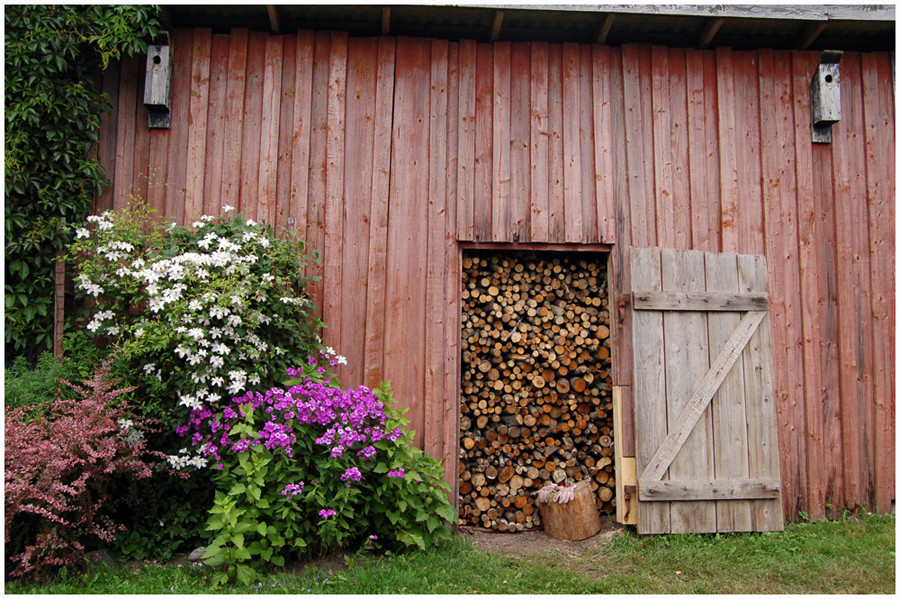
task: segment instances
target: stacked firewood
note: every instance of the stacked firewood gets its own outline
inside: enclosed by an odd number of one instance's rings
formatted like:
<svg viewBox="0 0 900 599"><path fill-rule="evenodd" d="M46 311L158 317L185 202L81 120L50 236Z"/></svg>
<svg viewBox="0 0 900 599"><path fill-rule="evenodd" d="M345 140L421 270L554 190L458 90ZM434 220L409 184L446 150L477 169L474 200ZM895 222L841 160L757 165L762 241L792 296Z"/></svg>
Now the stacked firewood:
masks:
<svg viewBox="0 0 900 599"><path fill-rule="evenodd" d="M462 287L459 523L504 531L527 530L541 524L533 495L542 485L572 484L589 478L600 511L612 511L615 504L614 493L612 409L610 348L606 266L601 257L536 253L480 254L465 255Z"/></svg>

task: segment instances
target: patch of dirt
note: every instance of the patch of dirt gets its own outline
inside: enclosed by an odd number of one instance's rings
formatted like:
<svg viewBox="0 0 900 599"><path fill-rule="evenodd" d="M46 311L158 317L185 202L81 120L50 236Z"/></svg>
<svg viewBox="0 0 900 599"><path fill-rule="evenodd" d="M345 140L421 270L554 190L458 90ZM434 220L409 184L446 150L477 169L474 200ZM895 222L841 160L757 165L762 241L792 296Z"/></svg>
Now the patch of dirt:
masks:
<svg viewBox="0 0 900 599"><path fill-rule="evenodd" d="M624 531L624 526L604 517L601 529L595 536L579 541L568 541L551 538L541 530L536 530L514 533L495 532L467 527L460 527L460 534L470 538L476 546L489 553L499 553L513 558L527 557L549 552L576 557L587 551L597 549L607 544Z"/></svg>

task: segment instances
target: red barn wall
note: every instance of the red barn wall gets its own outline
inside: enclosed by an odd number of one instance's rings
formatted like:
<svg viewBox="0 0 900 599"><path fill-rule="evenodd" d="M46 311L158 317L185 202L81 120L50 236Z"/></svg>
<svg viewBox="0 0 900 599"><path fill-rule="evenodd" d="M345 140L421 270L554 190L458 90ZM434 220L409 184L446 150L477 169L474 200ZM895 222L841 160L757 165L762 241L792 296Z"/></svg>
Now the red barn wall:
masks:
<svg viewBox="0 0 900 599"><path fill-rule="evenodd" d="M310 293L328 325L324 340L350 359L340 378L349 385L390 380L399 403L407 408L419 445L443 459L451 485L457 482L460 242L611 245L615 289L626 290L623 250L627 245L765 254L769 266L782 480L786 516L795 521L803 510L816 518L858 506L886 512L894 498L894 84L889 53L845 53L841 65L842 119L834 128L833 145L810 143L808 84L819 53L783 51L690 50L630 44L620 48L544 43L480 43L408 38L349 38L343 33L309 32L280 36L242 30L215 36L207 29L181 29L173 35L174 72L171 128L148 130L143 103L143 59L125 60L102 75L114 109L104 118L98 152L112 184L97 200L96 210L115 208L137 196L179 223L235 205L247 217L298 230L323 259ZM629 385L628 346L618 343L616 384Z"/></svg>

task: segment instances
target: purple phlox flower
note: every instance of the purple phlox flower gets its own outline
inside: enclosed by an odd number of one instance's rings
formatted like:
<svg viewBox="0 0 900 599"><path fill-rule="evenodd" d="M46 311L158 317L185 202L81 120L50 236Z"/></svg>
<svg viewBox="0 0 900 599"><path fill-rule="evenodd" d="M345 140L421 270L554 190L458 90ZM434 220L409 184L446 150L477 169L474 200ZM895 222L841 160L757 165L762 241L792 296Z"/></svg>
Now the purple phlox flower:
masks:
<svg viewBox="0 0 900 599"><path fill-rule="evenodd" d="M336 511L331 509L324 509L320 510L319 515L324 519L326 519L336 514Z"/></svg>
<svg viewBox="0 0 900 599"><path fill-rule="evenodd" d="M353 481L355 482L361 480L362 476L358 468L354 467L349 467L341 476L341 480L346 481Z"/></svg>
<svg viewBox="0 0 900 599"><path fill-rule="evenodd" d="M372 458L376 455L377 451L375 447L370 445L357 452L357 456L361 456L364 460L368 460Z"/></svg>
<svg viewBox="0 0 900 599"><path fill-rule="evenodd" d="M206 442L201 448L200 451L201 455L207 458L216 453L216 448L214 444L210 442Z"/></svg>
<svg viewBox="0 0 900 599"><path fill-rule="evenodd" d="M179 426L176 426L175 430L178 435L183 437L189 429L189 426L183 425Z"/></svg>
<svg viewBox="0 0 900 599"><path fill-rule="evenodd" d="M203 435L199 433L195 433L192 437L192 445L196 445L200 443L203 439Z"/></svg>
<svg viewBox="0 0 900 599"><path fill-rule="evenodd" d="M302 481L298 484L287 484L281 492L281 494L286 496L290 495L292 497L303 492L304 484Z"/></svg>
<svg viewBox="0 0 900 599"><path fill-rule="evenodd" d="M402 467L401 467L396 470L387 472L387 476L389 477L404 478L405 472L404 468Z"/></svg>
<svg viewBox="0 0 900 599"><path fill-rule="evenodd" d="M371 540L377 540L378 538L378 536L374 534L371 535L370 534L368 538Z"/></svg>
<svg viewBox="0 0 900 599"><path fill-rule="evenodd" d="M239 453L242 453L248 451L250 446L250 439L242 439L232 445L232 451Z"/></svg>
<svg viewBox="0 0 900 599"><path fill-rule="evenodd" d="M230 420L238 418L238 414L230 407L226 407L223 411L223 416L226 420Z"/></svg>

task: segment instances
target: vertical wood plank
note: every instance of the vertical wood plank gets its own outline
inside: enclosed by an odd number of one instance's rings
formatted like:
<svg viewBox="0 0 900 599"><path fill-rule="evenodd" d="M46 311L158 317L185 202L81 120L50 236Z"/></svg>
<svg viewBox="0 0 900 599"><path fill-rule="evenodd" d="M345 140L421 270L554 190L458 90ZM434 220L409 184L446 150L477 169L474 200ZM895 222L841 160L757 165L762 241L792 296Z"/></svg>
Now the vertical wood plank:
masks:
<svg viewBox="0 0 900 599"><path fill-rule="evenodd" d="M531 222L531 164L530 129L532 117L530 110L530 49L528 44L522 43L511 44L510 69L510 180L509 188L510 214L510 231L509 242L530 242Z"/></svg>
<svg viewBox="0 0 900 599"><path fill-rule="evenodd" d="M182 158L187 154L191 81L191 72L193 45L193 32L187 29L175 31L170 41L171 51L181 59L174 61L173 70L171 120L168 142L167 154L165 217L179 224L184 224L185 190L187 171L187 161Z"/></svg>
<svg viewBox="0 0 900 599"><path fill-rule="evenodd" d="M874 436L876 496L874 508L882 514L890 510L895 484L895 400L893 391L895 383L895 353L893 335L895 328L895 300L893 282L896 270L893 225L895 221L895 152L894 115L893 72L887 55L862 54L862 77L865 126L867 193L869 200L869 244L873 318L877 324L874 328L874 407L875 411Z"/></svg>
<svg viewBox="0 0 900 599"><path fill-rule="evenodd" d="M641 76L638 47L629 44L622 47L625 141L625 151L628 187L627 195L630 212L631 234L631 244L637 247L647 247L655 244L655 231L651 239L650 229L655 227L655 211L649 210L649 204L652 200L652 184L645 176L643 164L644 160L642 139L647 127L653 125L643 123Z"/></svg>
<svg viewBox="0 0 900 599"><path fill-rule="evenodd" d="M278 162L278 146L280 125L280 108L284 42L284 36L271 36L266 39L263 66L260 129L260 139L258 173L258 187L254 219L274 225L274 216L277 201L276 197ZM248 216L254 213L249 207L245 210Z"/></svg>
<svg viewBox="0 0 900 599"><path fill-rule="evenodd" d="M651 101L653 117L650 132L653 138L654 152L654 173L656 184L656 215L660 222L657 244L662 248L675 248L676 230L670 225L676 221L673 193L673 154L671 144L672 139L669 109L671 103L669 93L669 73L668 50L664 47L654 45L651 49L652 69Z"/></svg>
<svg viewBox="0 0 900 599"><path fill-rule="evenodd" d="M825 518L825 489L828 482L824 477L826 466L823 451L823 398L825 390L822 379L822 370L828 366L824 363L822 331L823 327L823 306L827 291L820 261L820 245L823 236L819 226L819 216L816 211L815 191L813 177L812 141L808 116L810 112L808 86L815 67L812 53L793 52L792 60L793 108L794 112L797 186L800 282L802 294L801 308L803 320L802 333L803 341L802 346L804 366L804 402L807 431L806 441L808 465L806 469L809 492L806 510L813 519Z"/></svg>
<svg viewBox="0 0 900 599"><path fill-rule="evenodd" d="M870 277L867 205L859 200L866 195L864 127L861 111L862 97L859 53L847 53L842 61L841 93L842 111L841 127L834 130L835 203L838 249L839 316L840 324L842 445L846 507L867 506L873 481L870 466L871 447L869 438L870 424L869 406L873 403L870 368L872 364L871 287Z"/></svg>
<svg viewBox="0 0 900 599"><path fill-rule="evenodd" d="M261 127L263 99L265 55L268 35L261 32L251 32L248 39L247 62L247 74L245 80L245 93L241 140L241 173L239 206L235 206L248 218L253 219L257 217L256 211L259 200L259 170L262 133Z"/></svg>
<svg viewBox="0 0 900 599"><path fill-rule="evenodd" d="M491 179L491 233L490 238L494 241L507 241L511 240L510 157L510 47L508 42L495 42L493 46L493 91L492 104Z"/></svg>
<svg viewBox="0 0 900 599"><path fill-rule="evenodd" d="M475 102L474 203L474 241L487 241L491 239L493 185L493 122L493 48L492 44L479 43L476 48Z"/></svg>
<svg viewBox="0 0 900 599"><path fill-rule="evenodd" d="M457 212L457 239L470 241L474 240L475 166L475 109L477 49L475 42L470 40L461 40L459 45L458 155Z"/></svg>
<svg viewBox="0 0 900 599"><path fill-rule="evenodd" d="M239 124L243 118L249 37L248 29L232 29L230 37L226 90L225 118L229 125L224 131L223 152L223 168L221 184L221 203L237 209L240 204L240 194L242 143L243 128Z"/></svg>
<svg viewBox="0 0 900 599"><path fill-rule="evenodd" d="M422 435L424 448L431 456L439 459L444 453L443 399L450 392L444 385L445 324L447 320L448 291L445 285L446 231L447 113L448 42L444 40L431 40L430 88L427 213L428 226L426 257L425 319L424 418Z"/></svg>
<svg viewBox="0 0 900 599"><path fill-rule="evenodd" d="M346 86L346 140L353 140L345 146L344 171L353 175L344 177L342 263L340 288L342 297L340 319L342 324L338 347L349 363L337 372L342 384L351 388L362 384L365 361L367 272L371 239L372 180L374 167L375 121L372 107L376 105L376 84L378 53L378 38L350 38L348 42Z"/></svg>
<svg viewBox="0 0 900 599"><path fill-rule="evenodd" d="M594 142L595 128L593 118L593 94L592 85L593 81L591 47L583 46L578 49L580 54L579 77L580 109L579 126L580 147L581 197L582 230L581 242L594 243L599 242L599 233L597 215L597 208L596 187L597 177L595 171Z"/></svg>
<svg viewBox="0 0 900 599"><path fill-rule="evenodd" d="M332 36L327 88L325 201L325 231L323 257L324 278L323 317L328 326L323 337L338 349L342 334L341 304L343 300L343 293L335 293L341 283L344 252L343 244L344 214L344 164L347 52L348 35L336 32Z"/></svg>
<svg viewBox="0 0 900 599"><path fill-rule="evenodd" d="M738 187L741 191L740 199L741 207L736 216L740 244L739 251L749 255L761 255L765 252L764 233L764 221L761 188L761 176L759 90L760 81L757 52L733 52L732 57L734 72L735 106L735 125L739 140L736 144L736 159L738 166Z"/></svg>
<svg viewBox="0 0 900 599"><path fill-rule="evenodd" d="M430 40L416 38L400 38L397 42L397 75L394 98L394 112L391 173L390 178L390 218L388 232L386 292L387 304L384 357L385 371L400 405L409 408L408 416L412 430L422 431L424 416L423 409L425 352L423 330L425 321L427 212L427 204L421 200L428 195L429 135L428 113L430 97ZM422 434L416 438L416 444L422 447Z"/></svg>
<svg viewBox="0 0 900 599"><path fill-rule="evenodd" d="M715 54L711 51L703 51L702 56L704 79L705 161L708 175L706 179L706 196L709 209L709 219L708 246L699 249L714 252L721 251L721 201L719 164L718 160L719 146L716 121L717 117L717 91Z"/></svg>
<svg viewBox="0 0 900 599"><path fill-rule="evenodd" d="M796 213L796 190L793 112L790 104L779 100L791 98L789 54L760 51L760 89L761 131L769 131L770 141L762 147L763 198L766 217L766 255L769 260L776 392L779 416L781 455L792 456L787 470L782 470L784 497L793 503L784 507L788 518L794 518L806 495L805 479L806 449L804 441L805 425L802 402L803 366L801 348L802 317L797 301L800 294Z"/></svg>
<svg viewBox="0 0 900 599"><path fill-rule="evenodd" d="M819 277L819 287L824 290L821 296L822 358L822 386L820 400L822 406L823 450L824 469L821 476L827 482L824 492L824 502L833 506L843 506L843 469L841 453L840 374L839 362L840 356L838 341L840 334L838 314L837 254L832 157L832 144L815 144L812 148L814 176L814 208L817 219L813 226L817 228L819 236L816 246L820 266ZM826 507L826 516L837 517L842 508L830 511ZM817 63L817 57L812 60Z"/></svg>
<svg viewBox="0 0 900 599"><path fill-rule="evenodd" d="M622 417L625 433L622 440L623 450L626 456L636 456L635 438L633 376L634 356L631 338L633 327L632 320L633 312L625 300L632 289L630 258L631 235L630 208L628 194L628 177L624 153L625 117L621 50L610 49L610 84L611 94L609 142L611 148L616 235L616 242L609 259L609 287L611 292L609 304L611 324L611 331L613 383L622 387Z"/></svg>
<svg viewBox="0 0 900 599"><path fill-rule="evenodd" d="M531 122L530 126L531 164L531 239L535 242L547 242L549 238L550 214L549 140L549 87L548 83L549 63L549 48L547 42L532 42L531 47L531 69L530 106Z"/></svg>
<svg viewBox="0 0 900 599"><path fill-rule="evenodd" d="M780 479L780 467L778 459L778 431L771 425L777 419L772 365L771 313L761 324L747 345L742 356L744 377L745 393L747 400L745 411L747 420L748 471L751 478L765 478ZM739 283L743 291L768 292L766 260L761 256L738 255ZM782 530L784 526L782 499L753 500L750 505L753 531L767 531Z"/></svg>
<svg viewBox="0 0 900 599"><path fill-rule="evenodd" d="M672 430L677 418L688 402L696 382L704 376L709 368L709 358L707 328L707 314L698 312L671 312L662 315L665 359L665 390L668 430ZM714 472L714 457L712 448L714 408L710 407L702 415L668 469L671 479L710 479ZM661 254L662 291L684 292L705 290L704 254L700 252L682 252L662 249ZM716 532L716 507L714 502L694 501L678 501L670 506L672 532Z"/></svg>
<svg viewBox="0 0 900 599"><path fill-rule="evenodd" d="M314 35L312 31L302 30L297 32L296 54L294 80L294 101L292 117L291 178L291 197L288 218L294 218L293 227L303 239L307 239L307 210L310 172L310 153L313 67Z"/></svg>
<svg viewBox="0 0 900 599"><path fill-rule="evenodd" d="M133 125L135 132L135 148L133 160L132 191L134 198L141 202L147 202L148 198L150 150L150 130L148 126L148 117L149 111L143 102L145 85L145 77L141 75L145 57L139 55L131 58L137 62L135 121Z"/></svg>
<svg viewBox="0 0 900 599"><path fill-rule="evenodd" d="M648 210L648 229L646 233L650 245L658 246L658 232L659 224L656 212L656 183L653 170L654 160L654 150L652 132L653 117L652 112L652 59L649 45L639 45L638 50L638 66L640 94L641 102L639 106L641 127L641 163L644 181L645 203L644 207Z"/></svg>
<svg viewBox="0 0 900 599"><path fill-rule="evenodd" d="M672 200L674 221L671 226L674 232L673 248L685 250L691 248L692 236L690 182L690 162L688 141L687 78L686 52L682 49L669 49L669 114L671 130L671 156L673 163L672 174Z"/></svg>
<svg viewBox="0 0 900 599"><path fill-rule="evenodd" d="M510 51L509 42L496 42L494 46L493 65L493 90L491 123L493 127L491 145L491 239L495 241L509 241L511 213L509 191L510 168L509 159L510 63Z"/></svg>
<svg viewBox="0 0 900 599"><path fill-rule="evenodd" d="M749 479L749 466L748 427L745 409L746 403L755 399L744 397L744 367L740 358L720 386L711 402L715 479ZM736 254L720 254L706 253L705 257L706 291L740 293L737 258ZM752 531L751 505L749 501L732 500L716 502L716 532ZM708 317L708 349L710 357L718 355L727 342L731 334L741 321L742 315L736 312L709 312Z"/></svg>
<svg viewBox="0 0 900 599"><path fill-rule="evenodd" d="M214 35L211 44L209 95L209 104L207 120L206 157L206 171L204 179L202 214L217 216L223 213L221 211L223 199L220 195L224 177L224 143L229 125L225 118L226 115L229 49L230 41L228 36Z"/></svg>
<svg viewBox="0 0 900 599"><path fill-rule="evenodd" d="M322 259L325 249L325 210L327 161L328 90L332 45L332 36L327 32L317 31L314 35L313 64L311 106L310 152L307 209L307 243ZM315 303L319 316L324 312L324 301L323 280L310 282L308 287L310 299ZM307 268L307 276L324 276L324 264L317 267L311 263Z"/></svg>
<svg viewBox="0 0 900 599"><path fill-rule="evenodd" d="M211 29L199 28L194 30L191 73L191 86L189 112L188 143L186 159L187 165L187 178L185 192L185 223L195 219L201 215L203 210L203 197L206 156L206 145L209 99L210 60L212 38Z"/></svg>
<svg viewBox="0 0 900 599"><path fill-rule="evenodd" d="M112 207L117 210L123 208L129 201L132 190L134 164L136 103L137 86L136 81L138 69L135 58L124 58L121 62L118 95L118 104L116 136L115 175L113 181L113 198Z"/></svg>
<svg viewBox="0 0 900 599"><path fill-rule="evenodd" d="M739 211L738 165L736 154L734 67L731 48L717 48L715 52L716 64L718 138L720 149L718 153L720 177L719 181L721 197L721 228L722 250L726 252L738 252L740 247L739 232L737 222Z"/></svg>
<svg viewBox="0 0 900 599"><path fill-rule="evenodd" d="M110 110L101 114L101 122L98 134L98 153L100 162L109 183L96 198L93 209L96 214L112 209L115 190L115 180L118 132L119 94L119 86L121 65L120 61L113 61L109 66L100 76L100 87L109 97ZM165 145L162 145L162 153L165 153ZM165 171L161 177L165 179Z"/></svg>
<svg viewBox="0 0 900 599"><path fill-rule="evenodd" d="M596 181L595 191L599 242L610 244L616 243L613 158L611 147L612 129L611 114L612 90L610 84L611 57L609 47L596 45L592 47L593 57L593 103L594 166Z"/></svg>
<svg viewBox="0 0 900 599"><path fill-rule="evenodd" d="M548 115L549 149L548 153L549 169L549 213L548 217L549 227L548 241L555 243L565 242L564 184L563 122L562 73L562 47L558 44L553 44L548 47Z"/></svg>
<svg viewBox="0 0 900 599"><path fill-rule="evenodd" d="M661 440L666 437L668 429L666 415L659 404L659 398L665 398L667 381L664 347L663 314L657 311L635 311L632 344L635 362L641 365L641 376L634 381L634 412L636 439L636 462L638 479L652 458ZM633 289L644 291L662 291L662 279L660 250L656 248L630 248L630 278ZM638 532L642 534L668 533L672 531L669 504L665 502L640 502L638 509ZM662 479L668 479L667 473Z"/></svg>
<svg viewBox="0 0 900 599"><path fill-rule="evenodd" d="M375 132L374 136L371 207L367 280L365 360L364 383L369 386L377 386L384 378L384 351L386 307L386 280L389 201L392 146L392 128L396 42L394 38L379 37L375 103Z"/></svg>
<svg viewBox="0 0 900 599"><path fill-rule="evenodd" d="M293 114L296 92L295 86L297 50L297 35L284 36L282 62L280 107L277 158L277 179L272 224L278 232L294 228L296 221L287 222L292 216L291 212L293 147L294 141Z"/></svg>
<svg viewBox="0 0 900 599"><path fill-rule="evenodd" d="M711 245L709 237L710 225L710 213L713 207L709 202L707 195L707 178L709 174L706 167L706 150L704 96L704 77L702 53L690 49L686 54L688 106L688 142L689 146L691 215L692 219L692 235L691 248L699 250L708 249Z"/></svg>
<svg viewBox="0 0 900 599"><path fill-rule="evenodd" d="M446 306L444 333L444 364L443 369L445 394L442 399L443 415L443 448L441 460L444 471L444 480L450 488L450 501L458 507L459 463L457 446L459 435L459 380L460 330L461 266L456 238L458 184L459 98L459 83L460 43L451 42L448 46L448 86L447 141L447 207L444 246L445 260L444 278Z"/></svg>
<svg viewBox="0 0 900 599"><path fill-rule="evenodd" d="M583 220L582 211L580 121L581 108L579 82L580 53L578 45L573 43L563 43L562 48L562 148L563 174L563 216L565 225L564 242L581 242L583 237Z"/></svg>

